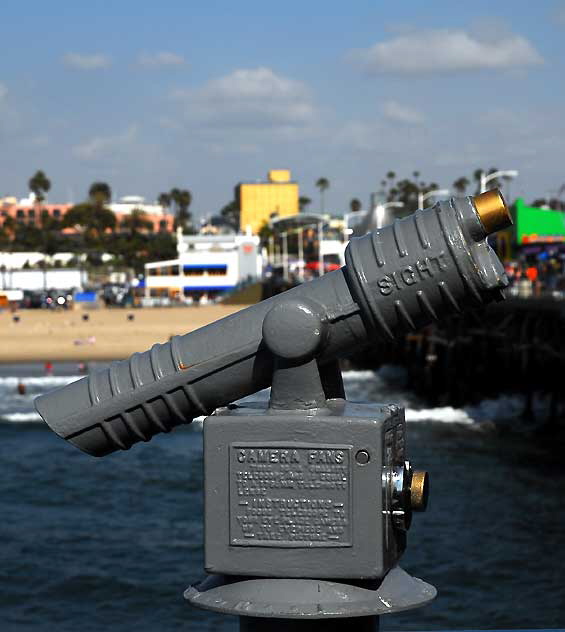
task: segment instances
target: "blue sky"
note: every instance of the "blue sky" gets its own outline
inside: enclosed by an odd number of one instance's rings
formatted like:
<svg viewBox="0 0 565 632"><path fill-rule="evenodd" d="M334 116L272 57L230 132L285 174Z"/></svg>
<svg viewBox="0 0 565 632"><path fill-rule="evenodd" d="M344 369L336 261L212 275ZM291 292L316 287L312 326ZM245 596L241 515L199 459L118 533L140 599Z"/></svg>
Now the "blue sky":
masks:
<svg viewBox="0 0 565 632"><path fill-rule="evenodd" d="M214 213L231 199L236 182L263 178L269 168L290 168L316 210L319 198L314 183L321 175L331 180L325 206L336 212L344 211L353 196L365 202L390 168L403 177L418 169L424 178L448 188L456 177L493 166L521 171L510 192L530 198L552 194L565 182L565 2L375 2L289 1L285 3L208 1L20 2L3 0L0 63L0 194L25 195L29 176L40 167L53 181L50 201L81 200L93 180L107 180L117 195L140 193L150 199L173 186L190 188L194 197L192 211L197 215Z"/></svg>

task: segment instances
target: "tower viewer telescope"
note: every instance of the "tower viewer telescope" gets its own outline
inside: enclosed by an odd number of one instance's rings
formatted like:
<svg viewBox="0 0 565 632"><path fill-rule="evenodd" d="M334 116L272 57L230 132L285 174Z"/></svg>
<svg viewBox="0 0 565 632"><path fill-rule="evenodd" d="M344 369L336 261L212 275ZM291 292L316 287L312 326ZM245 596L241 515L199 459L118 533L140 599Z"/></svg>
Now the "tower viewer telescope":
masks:
<svg viewBox="0 0 565 632"><path fill-rule="evenodd" d="M435 597L435 588L405 572L397 565L405 549L413 512L426 510L429 488L427 472L414 471L407 456L404 410L398 405L347 402L337 361L378 337L390 340L448 313L500 299L507 282L503 266L487 243L487 235L510 224L508 210L498 190L472 197L452 198L349 242L345 267L185 335L170 340L35 400L38 412L55 432L89 454L101 456L133 445L201 415L208 415L204 422L204 540L206 579L186 589L185 598L194 606L240 617L242 632L265 630L376 630L379 615L421 606ZM271 385L269 406L256 402L238 406L230 403ZM293 624L293 619L315 620L307 627Z"/></svg>
<svg viewBox="0 0 565 632"><path fill-rule="evenodd" d="M155 433L164 432L271 385L275 358L313 356L322 372L338 358L349 355L377 337L393 341L398 335L440 318L443 314L501 299L507 281L502 264L488 244L486 236L511 224L508 209L499 191L493 190L474 197L450 198L350 242L346 251L346 266L185 335L172 336L171 340L122 361L36 399L36 409L53 431L90 455L103 456L119 449L128 449L136 442L149 440ZM305 305L285 319L269 317L269 313L290 301ZM304 327L316 331L309 348L300 349ZM275 350L264 342L264 334L270 320L277 331L269 331Z"/></svg>

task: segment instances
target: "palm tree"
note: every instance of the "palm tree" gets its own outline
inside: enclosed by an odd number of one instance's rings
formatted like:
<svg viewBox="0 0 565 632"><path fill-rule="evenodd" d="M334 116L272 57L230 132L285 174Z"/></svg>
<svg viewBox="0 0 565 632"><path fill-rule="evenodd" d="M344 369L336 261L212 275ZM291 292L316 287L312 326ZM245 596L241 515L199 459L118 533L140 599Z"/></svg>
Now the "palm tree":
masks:
<svg viewBox="0 0 565 632"><path fill-rule="evenodd" d="M469 186L470 182L465 176L459 178L453 182L453 188L459 193L463 195L466 191L467 187Z"/></svg>
<svg viewBox="0 0 565 632"><path fill-rule="evenodd" d="M352 198L350 202L350 209L352 213L355 213L360 211L362 207L362 205L359 199L355 198Z"/></svg>
<svg viewBox="0 0 565 632"><path fill-rule="evenodd" d="M177 199L180 194L180 189L176 187L174 188L172 188L169 195L170 195L171 201L175 204L177 204Z"/></svg>
<svg viewBox="0 0 565 632"><path fill-rule="evenodd" d="M103 207L110 202L112 195L111 189L109 185L105 182L94 182L90 187L88 192L89 198L93 204L99 208Z"/></svg>
<svg viewBox="0 0 565 632"><path fill-rule="evenodd" d="M41 203L45 200L46 194L51 189L51 183L50 181L42 170L38 170L29 180L28 184L29 188L35 195L36 209L39 213L41 210ZM53 240L48 239L48 235L47 231L43 231L42 236L42 249L44 256L42 262L44 286L44 289L47 289L46 276L46 256L53 254L52 252L55 247Z"/></svg>
<svg viewBox="0 0 565 632"><path fill-rule="evenodd" d="M173 188L170 193L171 198L175 203L177 215L175 223L183 229L183 232L188 230L191 218L191 216L188 210L192 200L192 195L190 191L186 189Z"/></svg>
<svg viewBox="0 0 565 632"><path fill-rule="evenodd" d="M169 193L164 192L159 194L158 198L158 202L161 206L163 209L164 213L168 212L170 206L172 201L171 194Z"/></svg>
<svg viewBox="0 0 565 632"><path fill-rule="evenodd" d="M324 192L330 187L330 183L328 179L323 176L316 181L315 186L320 190L321 202L321 212L323 213L325 209L324 198Z"/></svg>
<svg viewBox="0 0 565 632"><path fill-rule="evenodd" d="M39 170L29 179L28 184L29 190L34 193L36 201L40 205L45 199L46 193L50 190L51 186L51 182L50 181L42 170Z"/></svg>
<svg viewBox="0 0 565 632"><path fill-rule="evenodd" d="M300 196L298 201L299 207L300 212L304 211L307 206L310 205L312 200L309 197L305 196Z"/></svg>

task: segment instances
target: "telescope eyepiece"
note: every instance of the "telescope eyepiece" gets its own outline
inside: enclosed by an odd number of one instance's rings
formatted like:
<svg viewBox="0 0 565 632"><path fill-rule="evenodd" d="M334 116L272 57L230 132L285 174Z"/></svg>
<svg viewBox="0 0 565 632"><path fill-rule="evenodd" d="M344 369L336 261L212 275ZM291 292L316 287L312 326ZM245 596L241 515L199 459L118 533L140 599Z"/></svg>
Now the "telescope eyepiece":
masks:
<svg viewBox="0 0 565 632"><path fill-rule="evenodd" d="M500 190L495 189L487 191L476 196L473 199L476 211L487 234L488 235L508 227L512 225L512 219L508 207Z"/></svg>

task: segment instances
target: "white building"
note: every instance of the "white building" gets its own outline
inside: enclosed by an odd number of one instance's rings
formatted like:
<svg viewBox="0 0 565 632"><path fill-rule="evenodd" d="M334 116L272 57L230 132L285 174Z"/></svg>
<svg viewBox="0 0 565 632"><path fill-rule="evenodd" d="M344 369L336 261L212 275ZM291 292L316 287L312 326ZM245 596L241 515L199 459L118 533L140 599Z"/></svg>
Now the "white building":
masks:
<svg viewBox="0 0 565 632"><path fill-rule="evenodd" d="M131 214L132 211L136 209L152 215L164 215L163 207L156 203L148 204L143 196L131 195L120 197L118 202L114 202L108 205L108 207L112 212L120 214Z"/></svg>
<svg viewBox="0 0 565 632"><path fill-rule="evenodd" d="M20 290L41 291L45 289L50 290L68 290L79 289L88 283L88 279L86 271L72 268L64 268L60 269L46 269L45 271L38 269L0 269L0 290Z"/></svg>
<svg viewBox="0 0 565 632"><path fill-rule="evenodd" d="M193 300L204 301L213 299L222 293L232 290L242 282L255 280L261 277L262 269L262 258L259 252L259 238L251 235L199 235L189 236L177 234L178 259L148 263L145 267L145 287L146 297L187 301Z"/></svg>

